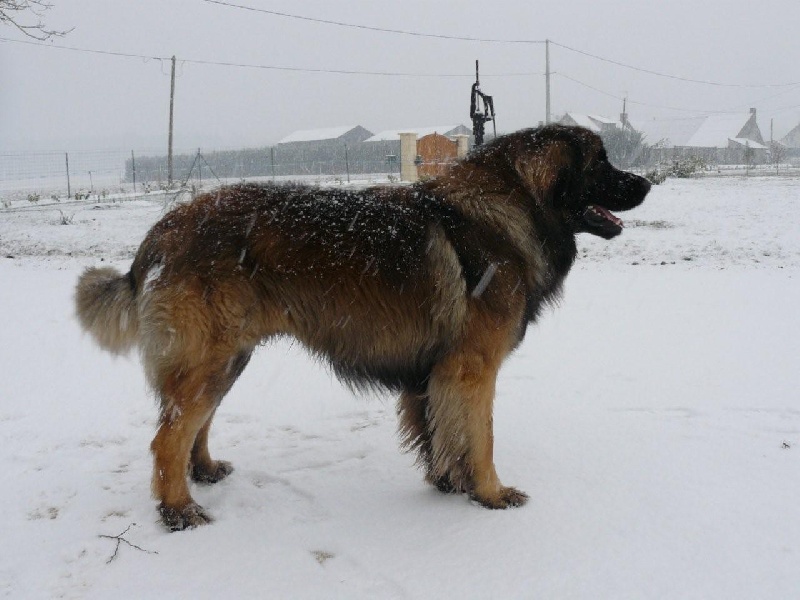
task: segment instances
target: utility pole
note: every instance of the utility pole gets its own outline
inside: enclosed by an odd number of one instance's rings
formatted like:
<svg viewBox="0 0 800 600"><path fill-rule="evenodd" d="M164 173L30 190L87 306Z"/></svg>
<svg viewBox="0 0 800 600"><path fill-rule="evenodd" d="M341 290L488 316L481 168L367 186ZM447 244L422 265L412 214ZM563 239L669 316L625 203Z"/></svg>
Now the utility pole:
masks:
<svg viewBox="0 0 800 600"><path fill-rule="evenodd" d="M550 78L551 75L550 70L550 59L549 46L550 42L548 38L545 40L546 56L546 68L545 72L546 84L546 113L545 124L549 124L551 121L551 101Z"/></svg>
<svg viewBox="0 0 800 600"><path fill-rule="evenodd" d="M171 187L173 180L173 125L174 103L175 77L176 57L173 55L171 59L171 80L170 95L169 118L168 147L168 186Z"/></svg>
<svg viewBox="0 0 800 600"><path fill-rule="evenodd" d="M66 168L67 182L68 189L67 196L68 200L71 196L71 188L70 179L69 164L69 160L68 153L65 153Z"/></svg>

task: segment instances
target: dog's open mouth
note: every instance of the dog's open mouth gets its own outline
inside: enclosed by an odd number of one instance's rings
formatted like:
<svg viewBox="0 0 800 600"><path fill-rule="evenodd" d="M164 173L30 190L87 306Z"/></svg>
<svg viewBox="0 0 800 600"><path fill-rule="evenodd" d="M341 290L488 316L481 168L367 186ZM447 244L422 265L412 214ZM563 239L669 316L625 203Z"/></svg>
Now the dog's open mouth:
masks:
<svg viewBox="0 0 800 600"><path fill-rule="evenodd" d="M597 205L589 205L582 214L582 218L587 227L587 232L595 234L607 239L612 238L621 233L624 226L623 221L616 216L604 207Z"/></svg>

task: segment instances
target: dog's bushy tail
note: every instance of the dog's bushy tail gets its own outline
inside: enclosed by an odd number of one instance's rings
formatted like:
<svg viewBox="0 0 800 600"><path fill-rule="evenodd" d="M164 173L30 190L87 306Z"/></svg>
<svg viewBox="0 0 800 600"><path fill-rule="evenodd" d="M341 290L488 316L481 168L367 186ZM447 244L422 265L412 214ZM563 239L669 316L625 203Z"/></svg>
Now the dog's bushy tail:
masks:
<svg viewBox="0 0 800 600"><path fill-rule="evenodd" d="M127 353L136 343L139 324L134 290L129 277L112 268L89 268L80 276L76 289L75 298L76 314L83 329L89 333L102 348L115 354Z"/></svg>

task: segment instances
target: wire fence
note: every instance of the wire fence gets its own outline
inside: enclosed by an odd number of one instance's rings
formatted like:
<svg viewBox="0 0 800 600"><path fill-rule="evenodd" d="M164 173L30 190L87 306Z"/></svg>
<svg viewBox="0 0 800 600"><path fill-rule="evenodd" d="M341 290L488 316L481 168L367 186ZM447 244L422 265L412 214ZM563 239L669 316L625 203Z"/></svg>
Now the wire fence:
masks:
<svg viewBox="0 0 800 600"><path fill-rule="evenodd" d="M326 181L347 181L351 179L392 180L399 178L399 142L380 142L370 145L320 145L316 147L271 147L237 151L185 152L174 155L171 187L166 157L132 151L45 152L35 153L0 153L0 200L7 209L12 202L27 201L33 204L43 201L79 200L90 196L107 197L120 194L147 193L172 187L201 187L235 181L258 179L284 180L295 179Z"/></svg>
<svg viewBox="0 0 800 600"><path fill-rule="evenodd" d="M129 186L125 180L124 168L126 156L130 158L130 153L101 151L66 153L49 152L39 153L0 153L0 200L7 202L22 199L27 199L35 202L42 198L56 197L61 198L81 196L92 190L106 190L106 193L128 191Z"/></svg>

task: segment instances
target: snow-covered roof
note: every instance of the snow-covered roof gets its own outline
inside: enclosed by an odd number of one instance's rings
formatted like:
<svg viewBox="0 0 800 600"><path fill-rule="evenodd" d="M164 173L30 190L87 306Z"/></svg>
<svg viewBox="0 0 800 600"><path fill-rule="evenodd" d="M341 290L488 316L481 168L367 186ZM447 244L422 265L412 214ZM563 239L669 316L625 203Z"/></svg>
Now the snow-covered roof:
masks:
<svg viewBox="0 0 800 600"><path fill-rule="evenodd" d="M767 149L767 146L751 140L744 138L731 138L728 140L744 147L748 147L752 149Z"/></svg>
<svg viewBox="0 0 800 600"><path fill-rule="evenodd" d="M600 133L613 128L620 128L624 125L620 121L600 115L593 115L568 112L559 120L559 123L566 124L575 125L586 128L596 133Z"/></svg>
<svg viewBox="0 0 800 600"><path fill-rule="evenodd" d="M469 128L462 125L445 125L443 126L419 127L415 127L382 131L365 140L366 142L383 141L395 141L400 139L400 133L416 133L419 138L433 133L438 133L442 135L453 135L453 131L463 128L468 135Z"/></svg>
<svg viewBox="0 0 800 600"><path fill-rule="evenodd" d="M645 143L652 145L660 143L665 147L684 146L703 122L704 117L683 117L674 119L644 120L640 121L636 120L631 122L634 129L645 134Z"/></svg>
<svg viewBox="0 0 800 600"><path fill-rule="evenodd" d="M296 131L279 140L278 144L298 142L320 141L337 139L357 127L357 125L352 125L348 126L343 126L319 129L301 130Z"/></svg>
<svg viewBox="0 0 800 600"><path fill-rule="evenodd" d="M599 132L600 128L597 123L589 115L574 113L567 113L562 120L562 122L570 118L577 126L583 127L595 132Z"/></svg>
<svg viewBox="0 0 800 600"><path fill-rule="evenodd" d="M781 139L781 143L788 147L795 148L800 147L800 125L797 125L785 136Z"/></svg>
<svg viewBox="0 0 800 600"><path fill-rule="evenodd" d="M611 124L615 125L619 123L619 122L613 119L606 117L598 115L587 115L589 119L600 123L607 124Z"/></svg>
<svg viewBox="0 0 800 600"><path fill-rule="evenodd" d="M744 127L749 119L751 115L733 114L727 114L723 115L712 115L707 117L700 126L684 145L688 147L721 148L727 148L729 139L735 138Z"/></svg>

